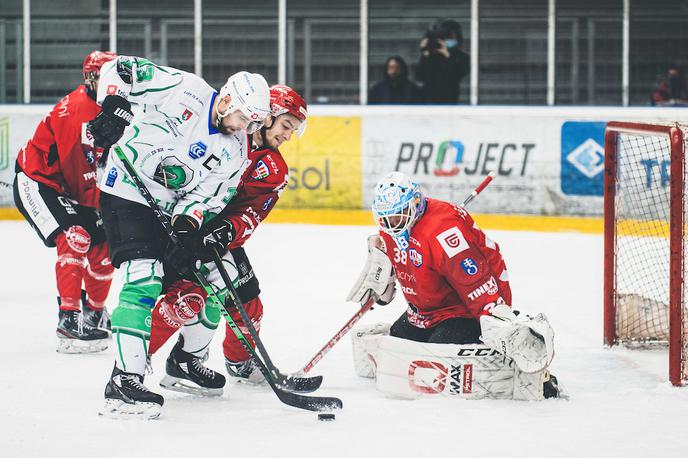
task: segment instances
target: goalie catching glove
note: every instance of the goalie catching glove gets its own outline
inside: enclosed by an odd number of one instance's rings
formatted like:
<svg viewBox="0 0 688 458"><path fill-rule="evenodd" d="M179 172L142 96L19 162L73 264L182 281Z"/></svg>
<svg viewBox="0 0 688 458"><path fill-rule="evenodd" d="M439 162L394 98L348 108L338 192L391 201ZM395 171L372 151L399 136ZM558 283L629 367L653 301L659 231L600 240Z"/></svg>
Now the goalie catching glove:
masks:
<svg viewBox="0 0 688 458"><path fill-rule="evenodd" d="M487 345L513 360L523 373L533 373L541 371L548 367L552 360L554 355L553 339L554 333L545 315L539 313L536 317L518 316L505 304L499 304L491 309L491 315L481 316L480 321L483 342Z"/></svg>
<svg viewBox="0 0 688 458"><path fill-rule="evenodd" d="M396 291L394 283L395 280L392 265L386 254L380 248L380 239L378 235L372 235L367 238L368 248L368 257L361 273L347 296L346 300L363 304L367 303L371 298L381 305L385 305L393 300Z"/></svg>

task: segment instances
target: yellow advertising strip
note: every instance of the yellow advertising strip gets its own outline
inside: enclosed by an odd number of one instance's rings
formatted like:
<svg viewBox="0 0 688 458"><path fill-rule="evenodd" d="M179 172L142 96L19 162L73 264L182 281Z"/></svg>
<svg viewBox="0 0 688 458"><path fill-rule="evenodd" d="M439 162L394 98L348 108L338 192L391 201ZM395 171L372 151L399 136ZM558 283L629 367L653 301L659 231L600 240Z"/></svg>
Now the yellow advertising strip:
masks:
<svg viewBox="0 0 688 458"><path fill-rule="evenodd" d="M603 219L591 217L567 217L524 215L471 214L482 229L540 232L573 232L599 234L603 233ZM344 225L373 226L374 224L370 211L366 210L294 209L274 209L269 215L265 223L284 223L330 225ZM664 222L652 221L643 222L639 221L624 221L618 225L618 235L658 237L667 237L669 232L668 224ZM24 220L23 216L14 208L0 208L0 220Z"/></svg>
<svg viewBox="0 0 688 458"><path fill-rule="evenodd" d="M599 234L603 232L603 218L538 216L530 215L504 215L472 214L475 219L482 229L546 232L574 232ZM295 223L337 225L374 225L370 211L364 210L309 210L287 209L276 209L271 212L266 221L268 223Z"/></svg>
<svg viewBox="0 0 688 458"><path fill-rule="evenodd" d="M279 204L281 208L341 208L354 209L360 207L362 200L361 127L361 117L340 117L324 116L308 118L307 133L301 138L293 138L281 146L280 150L289 166L289 181L287 189L282 196Z"/></svg>
<svg viewBox="0 0 688 458"><path fill-rule="evenodd" d="M0 220L24 220L24 219L20 212L15 208L0 208Z"/></svg>

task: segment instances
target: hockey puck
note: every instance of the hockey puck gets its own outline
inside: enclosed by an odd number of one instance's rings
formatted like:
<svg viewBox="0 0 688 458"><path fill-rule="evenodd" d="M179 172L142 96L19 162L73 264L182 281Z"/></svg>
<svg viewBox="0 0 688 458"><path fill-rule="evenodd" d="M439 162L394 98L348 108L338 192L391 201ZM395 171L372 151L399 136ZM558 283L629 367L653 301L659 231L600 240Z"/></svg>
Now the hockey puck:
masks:
<svg viewBox="0 0 688 458"><path fill-rule="evenodd" d="M335 414L327 413L320 413L322 414L318 414L318 420L321 421L334 421L335 419Z"/></svg>

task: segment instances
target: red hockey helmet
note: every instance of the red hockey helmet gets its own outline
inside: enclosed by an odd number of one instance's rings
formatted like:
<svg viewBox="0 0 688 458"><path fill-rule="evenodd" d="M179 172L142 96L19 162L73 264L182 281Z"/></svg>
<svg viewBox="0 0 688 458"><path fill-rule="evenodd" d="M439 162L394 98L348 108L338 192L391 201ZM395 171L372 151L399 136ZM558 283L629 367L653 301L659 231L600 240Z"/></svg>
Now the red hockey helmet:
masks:
<svg viewBox="0 0 688 458"><path fill-rule="evenodd" d="M296 132L298 136L303 135L306 126L307 110L307 105L305 101L295 90L288 86L284 85L275 85L270 87L270 104L273 117L277 117L283 114L290 114L297 118L301 122Z"/></svg>
<svg viewBox="0 0 688 458"><path fill-rule="evenodd" d="M92 51L85 59L83 65L83 73L85 81L94 81L99 77L101 68L103 64L118 57L115 53L107 51Z"/></svg>

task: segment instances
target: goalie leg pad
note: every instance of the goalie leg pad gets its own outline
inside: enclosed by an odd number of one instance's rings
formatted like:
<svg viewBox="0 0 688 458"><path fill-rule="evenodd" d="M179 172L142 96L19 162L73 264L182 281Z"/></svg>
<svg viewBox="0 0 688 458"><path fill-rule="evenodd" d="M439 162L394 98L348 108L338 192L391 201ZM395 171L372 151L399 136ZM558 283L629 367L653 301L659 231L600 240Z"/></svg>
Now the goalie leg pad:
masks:
<svg viewBox="0 0 688 458"><path fill-rule="evenodd" d="M368 378L374 378L376 368L374 362L370 355L374 352L370 345L375 343L368 338L374 336L384 336L389 335L391 326L387 323L379 323L359 327L354 330L352 336L354 367L356 374L361 377Z"/></svg>
<svg viewBox="0 0 688 458"><path fill-rule="evenodd" d="M511 359L505 357L495 350L481 344L466 345L421 343L387 336L366 336L366 348L374 353L371 356L377 363L376 380L376 389L388 395L399 398L412 399L420 397L454 397L468 399L516 399L541 400L543 374L525 374L521 373Z"/></svg>

